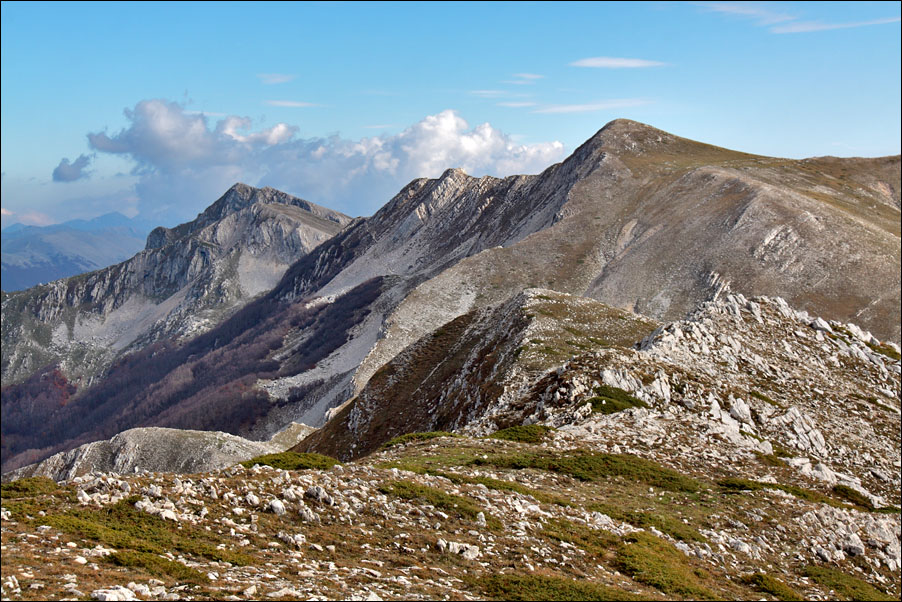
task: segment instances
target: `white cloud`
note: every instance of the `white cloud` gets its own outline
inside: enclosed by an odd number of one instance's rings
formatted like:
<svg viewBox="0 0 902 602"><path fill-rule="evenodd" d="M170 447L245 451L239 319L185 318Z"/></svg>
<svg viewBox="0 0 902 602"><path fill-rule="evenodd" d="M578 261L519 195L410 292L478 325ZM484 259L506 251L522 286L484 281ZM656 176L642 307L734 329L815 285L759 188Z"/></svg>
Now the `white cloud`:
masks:
<svg viewBox="0 0 902 602"><path fill-rule="evenodd" d="M261 73L256 75L264 85L272 85L290 82L295 79L296 75L275 73Z"/></svg>
<svg viewBox="0 0 902 602"><path fill-rule="evenodd" d="M10 216L14 215L14 212L12 212L4 208L0 208L0 215L5 216Z"/></svg>
<svg viewBox="0 0 902 602"><path fill-rule="evenodd" d="M320 105L314 103L298 101L284 100L266 100L266 104L271 106L284 107L297 108L316 107Z"/></svg>
<svg viewBox="0 0 902 602"><path fill-rule="evenodd" d="M27 225L44 226L51 225L59 222L45 213L34 211L23 213L18 215L18 221L23 224Z"/></svg>
<svg viewBox="0 0 902 602"><path fill-rule="evenodd" d="M497 102L498 106L513 108L519 108L536 106L536 102L523 101L525 102L504 102L498 103Z"/></svg>
<svg viewBox="0 0 902 602"><path fill-rule="evenodd" d="M788 14L775 12L759 3L737 2L700 2L699 5L713 12L751 18L755 20L759 25L765 26L787 21L793 20L797 17Z"/></svg>
<svg viewBox="0 0 902 602"><path fill-rule="evenodd" d="M615 99L595 103L579 104L553 105L542 107L533 111L533 113L561 114L566 113L573 113L590 112L634 107L649 104L649 101L642 99Z"/></svg>
<svg viewBox="0 0 902 602"><path fill-rule="evenodd" d="M861 27L894 23L898 23L902 18L898 17L888 18L857 22L837 23L805 22L797 22L789 23L772 27L770 31L777 34L802 33Z"/></svg>
<svg viewBox="0 0 902 602"><path fill-rule="evenodd" d="M633 58L597 57L591 57L578 60L570 63L570 66L595 68L606 68L610 69L629 68L644 68L666 66L665 62Z"/></svg>
<svg viewBox="0 0 902 602"><path fill-rule="evenodd" d="M481 97L486 98L496 98L509 95L509 93L505 91L501 90L471 90L470 93L472 95Z"/></svg>
<svg viewBox="0 0 902 602"><path fill-rule="evenodd" d="M501 81L502 84L523 85L531 85L535 84L537 80L545 78L543 75L529 73L516 73L511 76L517 79Z"/></svg>
<svg viewBox="0 0 902 602"><path fill-rule="evenodd" d="M702 2L698 5L710 11L747 18L754 20L756 25L768 28L771 33L780 34L805 33L887 24L900 22L901 18L897 16L871 20L839 23L825 23L817 21L799 21L797 16L772 11L769 6L762 5L758 3L736 2Z"/></svg>
<svg viewBox="0 0 902 602"><path fill-rule="evenodd" d="M448 167L461 167L470 174L503 176L515 173L536 173L564 157L564 145L558 141L529 144L516 143L515 139L486 123L472 127L452 109L428 116L398 133L351 140L337 137L299 139L297 127L283 123L255 131L251 119L230 115L211 124L204 115L189 114L180 104L163 100L144 100L125 113L130 125L116 134L94 133L88 135L91 146L98 152L124 155L133 161L139 212L146 218L168 223L191 218L239 180L253 185L269 185L352 214L369 214L390 199L405 184L416 177L437 177Z"/></svg>

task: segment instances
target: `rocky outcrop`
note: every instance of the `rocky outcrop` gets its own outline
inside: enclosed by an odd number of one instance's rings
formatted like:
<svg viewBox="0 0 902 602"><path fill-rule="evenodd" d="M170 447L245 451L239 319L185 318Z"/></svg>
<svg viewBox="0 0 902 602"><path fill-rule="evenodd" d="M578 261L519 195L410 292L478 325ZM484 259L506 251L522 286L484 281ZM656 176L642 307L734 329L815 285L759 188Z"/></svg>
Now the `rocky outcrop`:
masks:
<svg viewBox="0 0 902 602"><path fill-rule="evenodd" d="M328 424L295 447L295 451L315 451L344 459L356 458L372 452L389 439L409 432L460 430L478 418L495 413L498 407L516 406L551 366L588 346L631 346L654 329L658 324L641 316L606 306L596 301L542 289L529 289L500 306L472 311L448 323L406 348L378 371L359 394L342 407L331 410ZM520 423L501 420L498 426L509 426Z"/></svg>
<svg viewBox="0 0 902 602"><path fill-rule="evenodd" d="M2 313L3 341L2 364L4 385L21 380L48 363L58 363L70 379L93 376L123 351L135 350L168 335L183 339L205 331L249 300L273 287L289 265L340 230L351 218L269 188L257 189L238 183L195 220L172 229L158 228L148 236L147 249L129 260L106 269L44 285L4 297Z"/></svg>
<svg viewBox="0 0 902 602"><path fill-rule="evenodd" d="M145 471L152 472L194 473L218 470L261 455L279 453L292 446L315 430L302 424L293 423L269 441L252 441L223 432L186 430L152 427L129 429L108 440L89 443L69 451L57 454L38 463L2 474L4 482L27 477L43 476L58 481L68 480L95 472L126 475Z"/></svg>

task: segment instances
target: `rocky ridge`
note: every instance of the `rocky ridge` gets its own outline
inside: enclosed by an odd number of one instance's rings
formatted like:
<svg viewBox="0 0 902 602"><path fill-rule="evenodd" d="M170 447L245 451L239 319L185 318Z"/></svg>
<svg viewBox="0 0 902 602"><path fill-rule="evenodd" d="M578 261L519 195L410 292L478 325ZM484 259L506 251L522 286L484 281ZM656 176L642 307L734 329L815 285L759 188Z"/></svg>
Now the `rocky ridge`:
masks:
<svg viewBox="0 0 902 602"><path fill-rule="evenodd" d="M258 456L283 452L307 436L314 429L302 424L292 423L268 441L252 441L223 432L148 427L126 430L109 440L88 443L69 451L56 454L38 463L26 466L3 474L3 482L32 477L46 477L60 482L93 473L128 475L140 472L163 472L190 473L215 471Z"/></svg>

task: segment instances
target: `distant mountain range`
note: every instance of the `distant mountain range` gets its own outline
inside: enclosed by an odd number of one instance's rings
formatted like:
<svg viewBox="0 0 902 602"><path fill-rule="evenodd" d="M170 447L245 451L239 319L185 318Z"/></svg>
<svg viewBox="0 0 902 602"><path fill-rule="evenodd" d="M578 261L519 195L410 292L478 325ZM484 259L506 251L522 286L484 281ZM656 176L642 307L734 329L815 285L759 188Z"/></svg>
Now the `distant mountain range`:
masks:
<svg viewBox="0 0 902 602"><path fill-rule="evenodd" d="M75 220L44 227L14 224L2 230L2 290L7 292L27 289L35 285L99 269L123 261L142 249L147 235L152 228L151 224L138 219L131 219L114 212L89 220Z"/></svg>

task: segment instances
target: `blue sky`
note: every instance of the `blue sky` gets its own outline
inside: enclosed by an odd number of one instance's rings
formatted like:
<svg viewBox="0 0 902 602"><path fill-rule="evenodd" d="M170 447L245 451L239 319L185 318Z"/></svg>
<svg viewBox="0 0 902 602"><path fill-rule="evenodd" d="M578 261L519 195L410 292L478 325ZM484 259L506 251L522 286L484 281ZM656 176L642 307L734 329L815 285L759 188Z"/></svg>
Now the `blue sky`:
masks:
<svg viewBox="0 0 902 602"><path fill-rule="evenodd" d="M412 177L439 175L446 167L461 166L474 175L533 173L563 158L612 118L629 117L686 137L740 150L776 156L876 156L900 153L900 2L811 3L340 3L2 3L2 189L3 227L18 221L38 224L90 217L114 210L169 226L193 217L236 181L272 186L355 215L370 215Z"/></svg>

